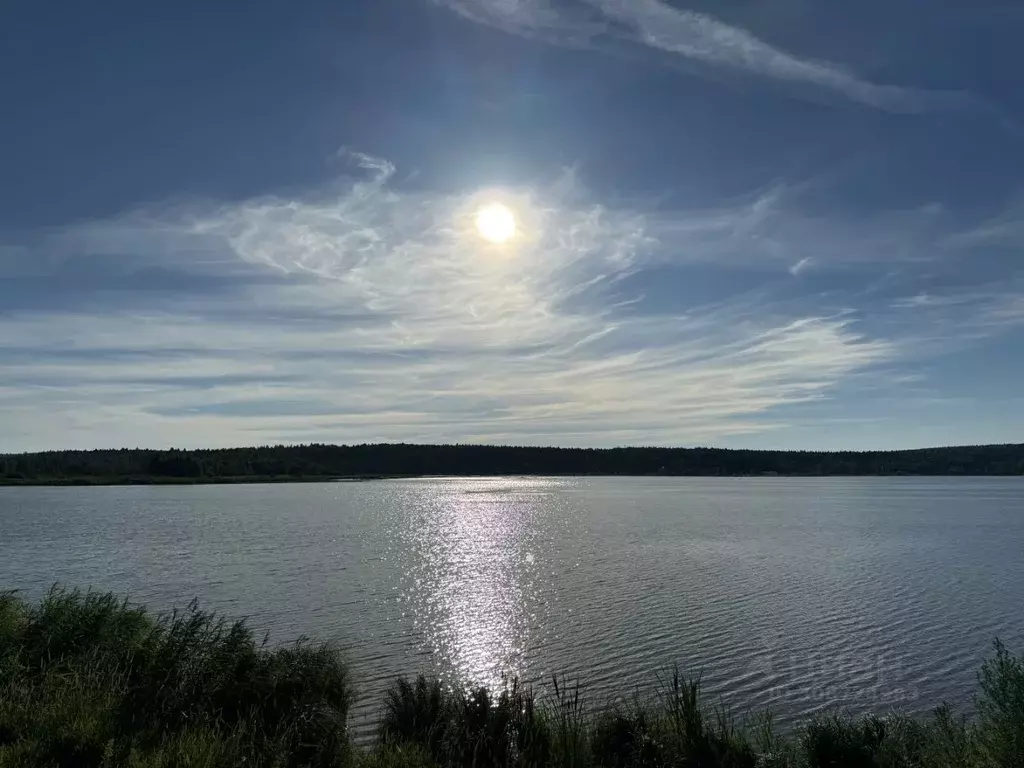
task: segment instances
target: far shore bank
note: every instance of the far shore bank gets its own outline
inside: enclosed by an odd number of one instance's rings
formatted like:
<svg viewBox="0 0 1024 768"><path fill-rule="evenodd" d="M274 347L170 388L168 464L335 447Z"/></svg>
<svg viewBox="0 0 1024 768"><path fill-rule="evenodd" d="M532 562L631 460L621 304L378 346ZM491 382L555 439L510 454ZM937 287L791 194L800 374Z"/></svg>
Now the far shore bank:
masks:
<svg viewBox="0 0 1024 768"><path fill-rule="evenodd" d="M311 444L187 450L119 449L0 454L0 485L104 485L215 484L356 481L419 477L555 476L562 477L774 477L933 476L1024 476L1024 444L950 447L892 451L789 451L656 447L572 448L451 444L428 445L383 443L356 445Z"/></svg>
<svg viewBox="0 0 1024 768"><path fill-rule="evenodd" d="M492 477L625 478L659 478L670 477L681 478L766 479L770 478L787 479L866 478L929 478L952 477L960 478L1009 477L1024 477L1018 474L928 474L902 473L826 474L808 474L768 472L743 474L674 474L654 473L634 474L612 473L607 474L555 473L522 473L506 472L502 473L474 474L447 473L439 474L397 474L334 476L238 476L189 478L173 477L112 477L0 478L0 487L105 487L128 486L174 486L351 483L397 480L441 478L480 479Z"/></svg>
<svg viewBox="0 0 1024 768"><path fill-rule="evenodd" d="M342 476L286 476L262 475L258 476L193 477L138 476L118 477L66 477L10 478L0 477L0 487L69 487L175 485L179 486L206 485L279 484L293 483L364 482L382 480L415 478L419 475L364 475Z"/></svg>

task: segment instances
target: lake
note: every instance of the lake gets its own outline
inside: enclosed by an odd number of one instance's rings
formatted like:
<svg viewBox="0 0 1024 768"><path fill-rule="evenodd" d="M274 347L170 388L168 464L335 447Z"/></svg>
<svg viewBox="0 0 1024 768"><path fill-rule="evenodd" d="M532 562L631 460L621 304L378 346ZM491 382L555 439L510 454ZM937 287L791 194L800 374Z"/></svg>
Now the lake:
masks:
<svg viewBox="0 0 1024 768"><path fill-rule="evenodd" d="M54 581L125 593L157 610L186 605L192 598L231 617L250 616L252 626L280 643L304 634L337 642L348 651L363 698L357 719L364 724L377 708L381 689L396 675L432 670L456 681L498 684L506 673L545 685L553 673L581 681L587 700L599 704L649 685L672 664L701 675L707 692L739 713L770 707L783 725L821 708L928 710L943 700L969 710L979 665L998 636L1019 653L1024 643L1024 478L440 478L359 483L73 488L0 488L0 585L36 598Z"/></svg>

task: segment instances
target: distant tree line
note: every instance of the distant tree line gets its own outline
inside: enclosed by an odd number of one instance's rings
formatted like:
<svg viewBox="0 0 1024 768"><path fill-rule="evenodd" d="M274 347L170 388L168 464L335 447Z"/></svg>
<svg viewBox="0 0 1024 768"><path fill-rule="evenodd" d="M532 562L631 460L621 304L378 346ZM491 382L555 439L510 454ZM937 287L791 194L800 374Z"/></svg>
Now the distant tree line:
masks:
<svg viewBox="0 0 1024 768"><path fill-rule="evenodd" d="M183 482L267 478L284 479L413 475L656 475L701 476L787 475L804 476L856 475L1024 475L1024 444L952 447L888 452L815 452L732 450L704 448L624 448L602 449L391 444L339 445L313 444L307 445L198 450L158 450L136 449L48 452L0 455L0 482L141 482L174 479Z"/></svg>

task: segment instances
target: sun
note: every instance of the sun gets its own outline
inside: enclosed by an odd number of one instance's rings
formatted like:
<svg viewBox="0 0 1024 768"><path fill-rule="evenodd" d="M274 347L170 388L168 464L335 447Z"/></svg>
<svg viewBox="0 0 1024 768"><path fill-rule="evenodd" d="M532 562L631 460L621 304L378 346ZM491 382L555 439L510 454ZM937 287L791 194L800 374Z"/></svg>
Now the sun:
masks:
<svg viewBox="0 0 1024 768"><path fill-rule="evenodd" d="M494 244L502 244L507 242L517 234L517 225L515 215L511 209L500 203L492 203L479 208L475 215L475 222L476 228L481 237Z"/></svg>

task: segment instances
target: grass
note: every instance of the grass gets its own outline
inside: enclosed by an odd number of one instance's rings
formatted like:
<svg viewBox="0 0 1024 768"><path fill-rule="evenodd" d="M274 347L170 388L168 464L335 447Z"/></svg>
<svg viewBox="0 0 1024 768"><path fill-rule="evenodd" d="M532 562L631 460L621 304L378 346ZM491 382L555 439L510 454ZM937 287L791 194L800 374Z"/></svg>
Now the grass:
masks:
<svg viewBox="0 0 1024 768"><path fill-rule="evenodd" d="M54 589L36 605L0 592L0 767L46 766L162 768L234 766L396 768L551 766L574 768L1024 768L1024 663L998 642L979 674L976 718L969 721L940 705L929 718L913 718L898 714L852 718L833 713L817 717L790 734L778 734L768 715L740 725L725 710L701 706L700 680L686 678L677 671L660 680L650 695L594 713L584 705L578 688L556 679L551 694L539 700L512 680L501 690L452 690L435 679L396 680L384 697L376 742L361 748L351 745L346 723L354 695L346 665L334 647L301 642L274 650L257 641L245 623L228 623L194 605L182 612L156 617L111 595Z"/></svg>
<svg viewBox="0 0 1024 768"><path fill-rule="evenodd" d="M337 765L343 763L349 748L346 724L353 693L346 668L335 649L303 643L271 651L256 641L245 623L227 623L193 605L183 612L156 618L110 595L53 589L37 606L28 605L9 594L0 596L0 766L206 765Z"/></svg>

